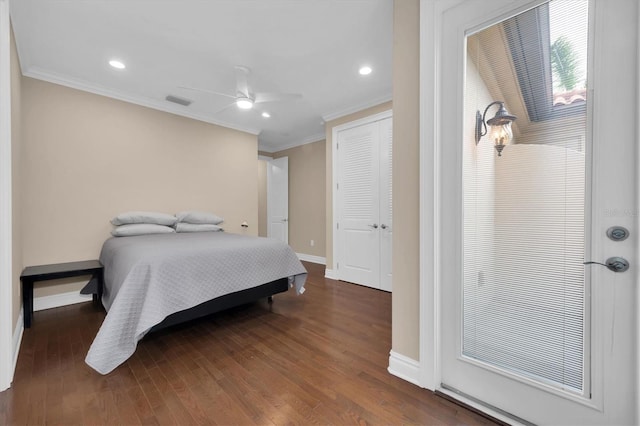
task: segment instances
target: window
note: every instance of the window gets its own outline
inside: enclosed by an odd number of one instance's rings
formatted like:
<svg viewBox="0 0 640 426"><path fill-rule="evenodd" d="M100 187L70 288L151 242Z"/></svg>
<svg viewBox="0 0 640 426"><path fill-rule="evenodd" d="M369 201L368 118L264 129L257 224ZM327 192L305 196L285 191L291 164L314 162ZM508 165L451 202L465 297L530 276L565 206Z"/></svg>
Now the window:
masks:
<svg viewBox="0 0 640 426"><path fill-rule="evenodd" d="M549 3L528 11L504 22L504 28L520 88L530 120L534 122L538 122L569 115L584 114L586 106L586 56L588 12L588 2L579 0L563 0Z"/></svg>

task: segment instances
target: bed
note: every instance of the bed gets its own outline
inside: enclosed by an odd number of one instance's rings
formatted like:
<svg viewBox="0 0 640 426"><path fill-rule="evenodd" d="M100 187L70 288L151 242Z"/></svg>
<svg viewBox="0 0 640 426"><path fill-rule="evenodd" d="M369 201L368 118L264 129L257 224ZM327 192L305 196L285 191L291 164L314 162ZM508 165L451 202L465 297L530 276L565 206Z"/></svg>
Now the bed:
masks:
<svg viewBox="0 0 640 426"><path fill-rule="evenodd" d="M279 240L241 235L223 232L198 232L144 235L129 237L110 238L103 244L100 260L104 267L104 288L102 303L108 313L86 356L86 363L101 374L107 374L129 358L135 351L138 341L152 331L275 294L294 286L298 294L303 294L306 277L306 270L290 247Z"/></svg>

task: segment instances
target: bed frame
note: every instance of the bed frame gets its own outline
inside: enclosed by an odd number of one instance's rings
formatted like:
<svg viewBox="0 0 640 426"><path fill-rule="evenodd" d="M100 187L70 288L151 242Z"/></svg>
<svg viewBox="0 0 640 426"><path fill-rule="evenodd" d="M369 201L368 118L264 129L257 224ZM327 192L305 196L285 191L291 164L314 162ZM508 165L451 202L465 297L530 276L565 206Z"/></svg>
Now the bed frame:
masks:
<svg viewBox="0 0 640 426"><path fill-rule="evenodd" d="M270 303L272 302L272 296L276 294L288 291L289 285L289 281L287 277L258 286L229 294L202 303L192 308L174 313L168 316L160 323L151 328L148 332L153 332L215 313L241 305L255 302L262 298L268 298Z"/></svg>

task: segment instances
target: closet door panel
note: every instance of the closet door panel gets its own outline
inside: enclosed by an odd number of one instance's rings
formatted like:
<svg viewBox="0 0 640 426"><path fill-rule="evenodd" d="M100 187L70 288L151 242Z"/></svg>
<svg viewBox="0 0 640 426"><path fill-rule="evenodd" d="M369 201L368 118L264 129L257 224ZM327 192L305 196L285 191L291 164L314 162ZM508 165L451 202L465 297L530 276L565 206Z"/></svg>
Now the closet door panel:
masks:
<svg viewBox="0 0 640 426"><path fill-rule="evenodd" d="M339 187L340 219L339 223L340 251L339 278L343 280L372 287L379 288L380 279L379 224L379 182L378 159L379 139L377 123L372 123L339 132L338 144L339 178L338 183Z"/></svg>
<svg viewBox="0 0 640 426"><path fill-rule="evenodd" d="M380 147L379 150L379 166L380 186L379 190L380 202L379 208L380 220L380 289L388 291L392 291L392 238L393 226L392 201L392 119L388 118L379 122Z"/></svg>

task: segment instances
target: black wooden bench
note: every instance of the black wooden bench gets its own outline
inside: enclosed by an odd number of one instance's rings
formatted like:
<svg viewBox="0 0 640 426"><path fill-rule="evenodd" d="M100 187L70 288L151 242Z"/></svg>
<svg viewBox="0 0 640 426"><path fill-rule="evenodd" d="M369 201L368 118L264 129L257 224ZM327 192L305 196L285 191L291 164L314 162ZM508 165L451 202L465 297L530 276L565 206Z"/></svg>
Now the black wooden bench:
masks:
<svg viewBox="0 0 640 426"><path fill-rule="evenodd" d="M20 277L22 288L24 312L24 328L30 328L33 318L33 290L34 282L87 275L91 275L91 279L89 283L82 292L85 293L85 289L91 288L94 295L94 301L101 301L103 289L103 265L97 260L82 261L25 267Z"/></svg>

